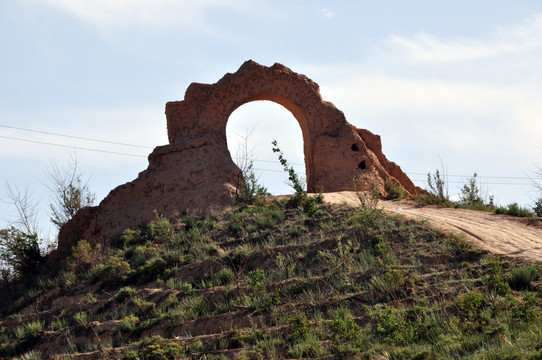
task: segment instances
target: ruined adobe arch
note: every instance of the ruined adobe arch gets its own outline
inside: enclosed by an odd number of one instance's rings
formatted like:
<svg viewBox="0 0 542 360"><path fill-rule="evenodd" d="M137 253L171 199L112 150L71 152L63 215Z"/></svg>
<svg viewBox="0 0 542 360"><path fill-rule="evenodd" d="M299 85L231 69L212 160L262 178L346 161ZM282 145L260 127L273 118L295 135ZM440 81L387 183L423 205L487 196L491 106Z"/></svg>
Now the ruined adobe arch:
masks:
<svg viewBox="0 0 542 360"><path fill-rule="evenodd" d="M233 74L228 73L215 84L192 83L187 89L183 100L166 103L166 113L169 144L156 147L150 155L148 168L140 173L136 179L114 189L98 206L81 209L59 232L58 251L50 259L56 259L69 254L73 245L80 239L86 239L92 242L110 242L127 228L145 223L153 219L156 213L172 218L187 210L207 211L216 206L233 204L236 183L243 174L233 161L227 147L226 124L232 112L245 103L257 100L270 100L287 108L299 122L303 136L308 191L376 190L384 194L385 180L394 181L412 194L419 191L395 163L388 161L381 151L380 137L366 130L357 128L348 123L343 113L330 103L321 98L318 85L304 75L298 74L279 63L267 68L249 59Z"/></svg>
<svg viewBox="0 0 542 360"><path fill-rule="evenodd" d="M166 107L169 140L172 145L189 137L198 137L213 133L221 139L216 146L226 146L226 127L229 117L233 111L245 103L257 100L269 100L281 105L290 111L299 123L303 136L308 191L316 192L321 188L326 192L352 189L352 179L356 174L358 163L362 161L373 163L371 159L355 159L348 180L341 174L345 171L335 172L332 165L337 162L337 158L331 159L334 155L344 159L347 150L331 151L327 146L331 139L346 137L352 144L348 144L348 150L354 142L363 149L363 142L352 126L347 123L343 113L330 103L323 101L320 95L318 85L307 77L296 73L281 64L276 64L270 67L260 65L253 61L246 61L235 74L227 74L214 85L194 83L188 87L183 101L169 102ZM363 151L353 155L357 158L366 157Z"/></svg>

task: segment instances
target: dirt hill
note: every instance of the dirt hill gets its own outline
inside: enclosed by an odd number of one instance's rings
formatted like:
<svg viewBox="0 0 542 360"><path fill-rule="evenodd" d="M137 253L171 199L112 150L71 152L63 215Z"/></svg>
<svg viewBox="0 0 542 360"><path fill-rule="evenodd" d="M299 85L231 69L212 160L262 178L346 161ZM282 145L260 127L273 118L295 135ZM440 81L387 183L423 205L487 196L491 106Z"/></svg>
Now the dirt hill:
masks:
<svg viewBox="0 0 542 360"><path fill-rule="evenodd" d="M444 224L427 217L429 221L415 219L417 209L411 202L384 204L386 211L370 201L364 205L328 204L304 210L285 200L268 203L224 209L205 217L185 215L172 222L159 216L145 227L126 230L108 249L80 240L69 258L56 269L44 269L41 275L2 285L0 301L0 357L28 359L269 359L302 358L430 359L485 358L504 359L537 358L541 356L542 324L538 321L542 314L541 267L528 258L497 255L475 246L459 233L447 233L431 226ZM461 227L476 236L475 225Z"/></svg>
<svg viewBox="0 0 542 360"><path fill-rule="evenodd" d="M465 209L423 205L413 200L405 200L399 201L383 200L377 205L390 214L400 214L408 218L424 221L428 221L430 225L447 232L457 232L465 235L467 239L480 248L498 254L515 257L519 256L534 261L542 261L542 218L521 218L480 211L469 210ZM344 192L328 193L324 194L326 201L339 204L344 203L352 205L358 205L359 201L355 192Z"/></svg>

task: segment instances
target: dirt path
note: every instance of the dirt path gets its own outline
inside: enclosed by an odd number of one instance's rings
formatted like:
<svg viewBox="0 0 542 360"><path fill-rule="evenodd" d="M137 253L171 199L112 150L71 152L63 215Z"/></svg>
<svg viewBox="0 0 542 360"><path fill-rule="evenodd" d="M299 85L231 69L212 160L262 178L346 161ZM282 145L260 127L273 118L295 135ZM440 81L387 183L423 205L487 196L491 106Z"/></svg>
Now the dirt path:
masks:
<svg viewBox="0 0 542 360"><path fill-rule="evenodd" d="M433 226L445 231L458 231L463 233L478 247L496 253L511 256L517 256L536 261L542 261L542 218L524 219L484 212L461 209L455 209L422 205L411 200L398 201L379 201L378 206L391 213L401 214L406 217L421 220L425 219ZM324 193L325 201L333 203L346 203L358 205L359 201L355 192Z"/></svg>

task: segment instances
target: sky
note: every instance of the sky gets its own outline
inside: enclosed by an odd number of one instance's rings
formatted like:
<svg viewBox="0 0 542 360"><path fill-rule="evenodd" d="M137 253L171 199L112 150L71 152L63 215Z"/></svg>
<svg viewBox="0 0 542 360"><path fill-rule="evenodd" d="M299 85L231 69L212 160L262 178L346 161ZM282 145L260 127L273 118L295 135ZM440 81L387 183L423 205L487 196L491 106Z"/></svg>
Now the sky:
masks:
<svg viewBox="0 0 542 360"><path fill-rule="evenodd" d="M476 172L485 196L493 195L497 204L505 205L514 202L527 207L537 196L532 181L542 183L542 175L535 171L542 165L542 2L535 0L425 1L223 0L0 0L0 200L0 227L6 227L17 215L6 194L6 184L27 191L38 205L40 230L45 236L57 236L48 220L51 197L48 175L53 165L64 167L75 155L80 171L99 201L117 186L135 179L148 165L147 156L155 146L167 144L165 102L183 99L185 90L191 82L214 83L227 73L236 71L248 58L270 67L277 61L319 83L322 98L335 104L352 124L381 135L384 155L401 166L416 184L425 188L426 173L438 170L446 172L451 196ZM277 140L286 157L301 174L305 173L301 131L293 115L276 103L259 101L243 105L232 114L227 126L228 146L234 158L240 154L246 139L261 181L273 194L292 193L271 149L271 141Z"/></svg>

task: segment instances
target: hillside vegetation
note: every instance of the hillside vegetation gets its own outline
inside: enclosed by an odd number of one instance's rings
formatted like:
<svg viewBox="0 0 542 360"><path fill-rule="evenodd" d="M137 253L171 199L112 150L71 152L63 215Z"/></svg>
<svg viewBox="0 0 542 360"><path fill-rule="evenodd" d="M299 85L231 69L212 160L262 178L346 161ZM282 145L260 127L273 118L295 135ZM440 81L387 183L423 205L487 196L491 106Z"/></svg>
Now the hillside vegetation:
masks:
<svg viewBox="0 0 542 360"><path fill-rule="evenodd" d="M204 217L184 215L173 221L159 216L145 227L128 229L107 248L81 240L73 249L73 255L55 270L3 284L0 299L0 358L41 359L270 359L297 358L428 359L542 359L542 310L541 266L520 260L501 257L476 249L461 236L441 233L425 223L385 214L368 196L365 200L357 207L322 204L303 209L288 201L272 201L221 210Z"/></svg>

